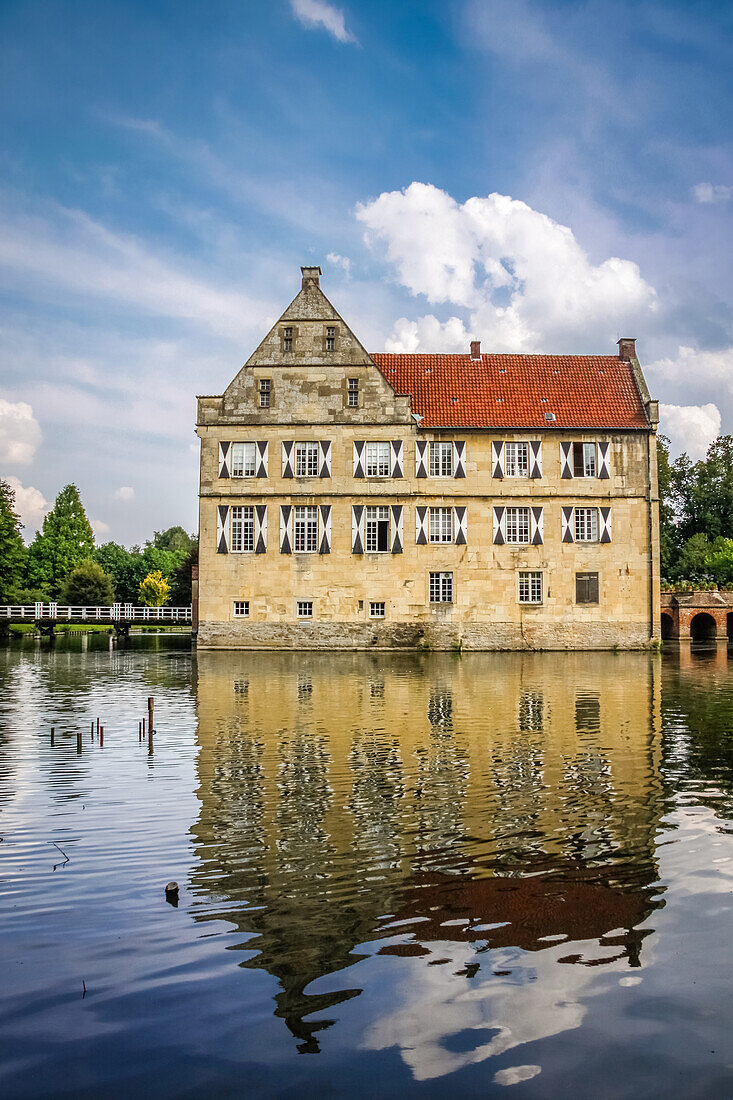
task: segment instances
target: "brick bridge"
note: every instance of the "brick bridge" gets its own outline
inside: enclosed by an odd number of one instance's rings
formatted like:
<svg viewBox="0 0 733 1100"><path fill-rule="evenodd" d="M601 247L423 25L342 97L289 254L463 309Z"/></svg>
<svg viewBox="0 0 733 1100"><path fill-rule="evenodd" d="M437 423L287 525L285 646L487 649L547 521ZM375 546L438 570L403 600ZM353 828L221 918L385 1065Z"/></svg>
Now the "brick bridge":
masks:
<svg viewBox="0 0 733 1100"><path fill-rule="evenodd" d="M663 640L681 640L707 642L733 641L733 592L712 590L708 591L661 592L661 634Z"/></svg>

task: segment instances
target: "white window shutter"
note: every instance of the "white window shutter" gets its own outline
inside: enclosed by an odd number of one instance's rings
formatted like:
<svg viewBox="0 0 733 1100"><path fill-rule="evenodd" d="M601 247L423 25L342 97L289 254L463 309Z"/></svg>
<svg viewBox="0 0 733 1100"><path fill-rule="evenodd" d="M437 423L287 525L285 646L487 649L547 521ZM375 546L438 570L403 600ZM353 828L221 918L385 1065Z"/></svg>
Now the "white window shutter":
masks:
<svg viewBox="0 0 733 1100"><path fill-rule="evenodd" d="M598 479L606 479L610 478L609 458L609 452L610 446L609 442L600 442L597 444L598 470Z"/></svg>
<svg viewBox="0 0 733 1100"><path fill-rule="evenodd" d="M530 533L530 540L532 545L543 545L543 506L532 506L530 513L530 524L531 528Z"/></svg>
<svg viewBox="0 0 733 1100"><path fill-rule="evenodd" d="M365 517L365 509L363 505L352 505L352 554L364 554Z"/></svg>
<svg viewBox="0 0 733 1100"><path fill-rule="evenodd" d="M324 478L331 478L331 441L319 441L319 477Z"/></svg>
<svg viewBox="0 0 733 1100"><path fill-rule="evenodd" d="M402 505L391 506L391 552L395 554L403 552L403 514L404 510Z"/></svg>
<svg viewBox="0 0 733 1100"><path fill-rule="evenodd" d="M562 517L562 543L570 543L574 542L574 508L571 506L563 506L561 511Z"/></svg>
<svg viewBox="0 0 733 1100"><path fill-rule="evenodd" d="M293 455L294 441L282 441L282 478L293 478L294 474L293 469Z"/></svg>
<svg viewBox="0 0 733 1100"><path fill-rule="evenodd" d="M456 506L453 511L453 527L454 541L456 545L465 545L467 542L467 508L464 506Z"/></svg>
<svg viewBox="0 0 733 1100"><path fill-rule="evenodd" d="M416 543L419 545L426 545L428 542L428 515L429 509L425 506L416 506Z"/></svg>
<svg viewBox="0 0 733 1100"><path fill-rule="evenodd" d="M454 473L454 478L466 478L466 441L455 441L453 445Z"/></svg>
<svg viewBox="0 0 733 1100"><path fill-rule="evenodd" d="M225 554L229 553L229 506L223 505L217 505L217 552Z"/></svg>
<svg viewBox="0 0 733 1100"><path fill-rule="evenodd" d="M542 445L541 441L530 441L530 469L529 474L530 478L542 478Z"/></svg>
<svg viewBox="0 0 733 1100"><path fill-rule="evenodd" d="M280 510L280 552L284 554L291 554L293 551L293 507L290 505L281 505Z"/></svg>
<svg viewBox="0 0 733 1100"><path fill-rule="evenodd" d="M504 479L504 441L492 441L492 477L499 479Z"/></svg>
<svg viewBox="0 0 733 1100"><path fill-rule="evenodd" d="M493 506L493 542L497 545L503 545L506 540L506 508L503 506Z"/></svg>
<svg viewBox="0 0 733 1100"><path fill-rule="evenodd" d="M319 539L319 554L326 554L330 553L331 547L331 505L320 505L318 513L319 527L318 535Z"/></svg>
<svg viewBox="0 0 733 1100"><path fill-rule="evenodd" d="M220 442L218 446L219 450L219 478L230 478L230 460L231 442Z"/></svg>
<svg viewBox="0 0 733 1100"><path fill-rule="evenodd" d="M599 510L599 543L607 543L611 542L612 534L612 530L611 507L601 507Z"/></svg>
<svg viewBox="0 0 733 1100"><path fill-rule="evenodd" d="M258 441L256 444L256 477L268 477L268 441Z"/></svg>
<svg viewBox="0 0 733 1100"><path fill-rule="evenodd" d="M571 455L572 455L572 442L560 442L561 474L561 478L566 479L573 479L573 471Z"/></svg>
<svg viewBox="0 0 733 1100"><path fill-rule="evenodd" d="M254 506L254 534L255 554L266 553L267 543L267 506L263 504Z"/></svg>
<svg viewBox="0 0 733 1100"><path fill-rule="evenodd" d="M428 440L416 440L415 445L415 455L416 477L421 478L426 478L428 474Z"/></svg>
<svg viewBox="0 0 733 1100"><path fill-rule="evenodd" d="M365 475L364 461L365 463L365 441L353 441L353 476L356 478L363 478Z"/></svg>
<svg viewBox="0 0 733 1100"><path fill-rule="evenodd" d="M403 443L401 440L391 441L390 447L391 455L391 477L398 478L402 478L404 469L403 454Z"/></svg>

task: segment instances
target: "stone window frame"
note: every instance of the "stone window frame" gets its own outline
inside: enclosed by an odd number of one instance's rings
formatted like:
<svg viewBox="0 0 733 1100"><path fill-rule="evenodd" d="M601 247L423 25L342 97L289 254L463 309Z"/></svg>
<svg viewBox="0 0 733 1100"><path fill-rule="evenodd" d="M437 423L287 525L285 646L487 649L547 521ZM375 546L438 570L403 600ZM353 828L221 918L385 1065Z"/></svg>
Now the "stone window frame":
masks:
<svg viewBox="0 0 733 1100"><path fill-rule="evenodd" d="M544 606L546 598L546 590L544 573L545 571L541 569L520 569L517 571L516 592L517 603L525 607L540 607ZM533 578L540 577L540 599L522 599L522 577L529 577L529 594L531 597L532 591Z"/></svg>
<svg viewBox="0 0 733 1100"><path fill-rule="evenodd" d="M369 603L368 616L370 620L382 620L386 619L386 614L387 600L371 600L370 598ZM381 608L381 613L377 614L374 613L374 607Z"/></svg>
<svg viewBox="0 0 733 1100"><path fill-rule="evenodd" d="M436 607L440 607L444 606L449 607L455 606L456 602L456 575L455 570L429 570L426 575L427 587L427 602L429 606ZM437 600L431 599L431 578L434 576L441 577L439 583L441 587L441 598ZM442 599L442 592L443 578L450 576L451 596L450 600Z"/></svg>
<svg viewBox="0 0 733 1100"><path fill-rule="evenodd" d="M281 354L290 356L295 354L300 333L299 327L290 322L279 324L278 333L280 344L280 348ZM291 331L291 337L292 345L290 349L286 349L285 344L286 338L286 329Z"/></svg>
<svg viewBox="0 0 733 1100"><path fill-rule="evenodd" d="M233 603L232 618L246 618L250 617L250 606L251 602L248 598L247 600L234 600ZM238 608L244 608L244 610L238 610Z"/></svg>
<svg viewBox="0 0 733 1100"><path fill-rule="evenodd" d="M258 401L257 406L259 410L270 410L274 405L274 400L275 388L273 384L273 378L269 375L257 375L255 379L257 390ZM262 404L263 391L261 387L262 382L269 382L269 399L266 405Z"/></svg>
<svg viewBox="0 0 733 1100"><path fill-rule="evenodd" d="M340 326L336 320L330 320L323 323L322 340L322 350L324 354L332 355L341 350L341 337ZM328 347L328 329L334 329L332 349Z"/></svg>
<svg viewBox="0 0 733 1100"><path fill-rule="evenodd" d="M314 619L315 615L315 600L312 598L297 598L294 602L294 610L295 618L300 621L305 621ZM302 610L309 606L310 611L306 613Z"/></svg>
<svg viewBox="0 0 733 1100"><path fill-rule="evenodd" d="M599 606L600 602L601 580L599 570L581 570L575 573L575 584L574 603L578 606ZM578 580L581 578L585 579L595 577L595 599L584 599L582 600L578 598Z"/></svg>
<svg viewBox="0 0 733 1100"><path fill-rule="evenodd" d="M348 408L360 408L360 380L358 376L352 376L346 378L347 390L347 397L346 399ZM355 382L355 386L351 385Z"/></svg>

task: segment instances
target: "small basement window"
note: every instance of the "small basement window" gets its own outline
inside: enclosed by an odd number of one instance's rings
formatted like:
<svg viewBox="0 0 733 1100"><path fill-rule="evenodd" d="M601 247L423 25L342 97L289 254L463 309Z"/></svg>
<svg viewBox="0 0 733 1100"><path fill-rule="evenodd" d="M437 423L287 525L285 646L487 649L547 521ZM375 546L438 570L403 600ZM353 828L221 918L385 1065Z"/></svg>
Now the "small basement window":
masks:
<svg viewBox="0 0 733 1100"><path fill-rule="evenodd" d="M313 600L297 600L297 614L298 618L313 618Z"/></svg>
<svg viewBox="0 0 733 1100"><path fill-rule="evenodd" d="M385 618L385 601L370 601L369 608L369 614L370 618L374 618L381 619Z"/></svg>
<svg viewBox="0 0 733 1100"><path fill-rule="evenodd" d="M234 601L234 617L249 617L250 604L249 601Z"/></svg>

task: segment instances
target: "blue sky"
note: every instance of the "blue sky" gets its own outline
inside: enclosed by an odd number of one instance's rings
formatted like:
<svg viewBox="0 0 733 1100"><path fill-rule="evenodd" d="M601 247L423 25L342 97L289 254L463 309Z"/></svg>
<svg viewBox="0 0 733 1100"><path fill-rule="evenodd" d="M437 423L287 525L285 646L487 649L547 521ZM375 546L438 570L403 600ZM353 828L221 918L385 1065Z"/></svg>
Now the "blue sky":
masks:
<svg viewBox="0 0 733 1100"><path fill-rule="evenodd" d="M235 2L3 2L0 9L0 472L15 484L29 535L60 486L77 481L99 537L132 543L176 522L195 530L197 471L194 394L220 393L297 290L300 263L322 263L326 292L369 349L462 350L473 335L489 350L610 353L619 335L633 335L673 444L698 456L718 430L733 431L732 67L733 5L723 3L528 2L524 0L348 0L242 0Z"/></svg>

